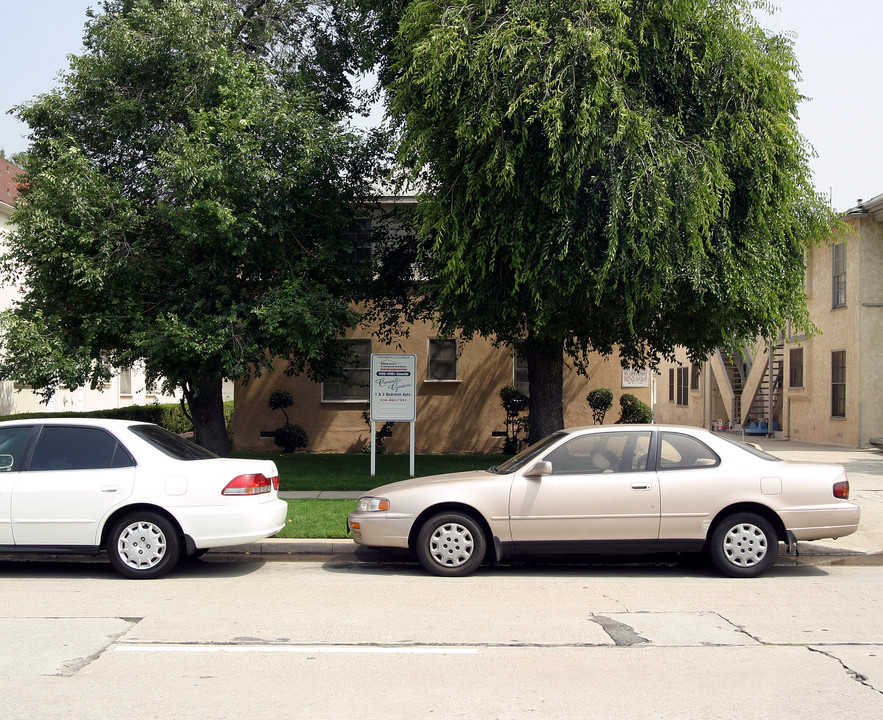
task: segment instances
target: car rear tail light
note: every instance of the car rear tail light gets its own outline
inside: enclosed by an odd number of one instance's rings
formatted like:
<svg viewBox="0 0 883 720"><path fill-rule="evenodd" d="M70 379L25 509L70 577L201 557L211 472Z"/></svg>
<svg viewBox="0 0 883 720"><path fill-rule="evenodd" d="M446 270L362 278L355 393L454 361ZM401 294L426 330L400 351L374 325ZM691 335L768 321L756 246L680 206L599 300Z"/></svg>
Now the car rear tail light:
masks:
<svg viewBox="0 0 883 720"><path fill-rule="evenodd" d="M272 485L274 490L278 491L279 489L280 480L278 474L277 476L273 476L271 479Z"/></svg>
<svg viewBox="0 0 883 720"><path fill-rule="evenodd" d="M278 476L272 479L268 478L262 474L245 474L237 476L227 484L222 493L224 495L253 495L271 492L274 485L278 486Z"/></svg>
<svg viewBox="0 0 883 720"><path fill-rule="evenodd" d="M835 498L843 499L845 500L849 499L849 484L848 480L844 481L838 482L833 485L833 493Z"/></svg>

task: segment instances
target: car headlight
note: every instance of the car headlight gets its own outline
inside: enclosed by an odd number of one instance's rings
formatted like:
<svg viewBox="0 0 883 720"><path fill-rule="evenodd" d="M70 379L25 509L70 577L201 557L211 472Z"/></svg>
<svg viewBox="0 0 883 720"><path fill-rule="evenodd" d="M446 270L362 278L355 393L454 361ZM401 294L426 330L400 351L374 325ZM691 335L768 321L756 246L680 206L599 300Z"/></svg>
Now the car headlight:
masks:
<svg viewBox="0 0 883 720"><path fill-rule="evenodd" d="M389 509L390 505L388 499L379 497L361 497L358 502L358 512L366 512L385 511Z"/></svg>

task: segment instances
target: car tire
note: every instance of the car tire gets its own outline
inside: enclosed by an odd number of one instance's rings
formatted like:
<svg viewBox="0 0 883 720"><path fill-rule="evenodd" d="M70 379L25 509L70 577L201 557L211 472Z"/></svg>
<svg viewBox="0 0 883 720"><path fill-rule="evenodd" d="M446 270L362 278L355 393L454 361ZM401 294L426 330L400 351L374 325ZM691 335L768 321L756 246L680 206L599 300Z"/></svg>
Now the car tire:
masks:
<svg viewBox="0 0 883 720"><path fill-rule="evenodd" d="M160 577L175 567L181 557L181 542L177 527L169 520L160 514L148 511L127 514L113 525L107 538L107 551L112 565L120 573L128 578L145 579Z"/></svg>
<svg viewBox="0 0 883 720"><path fill-rule="evenodd" d="M446 512L436 515L424 522L418 534L416 551L419 561L428 572L439 576L458 577L470 574L478 568L484 559L487 546L486 538L479 524L467 514Z"/></svg>
<svg viewBox="0 0 883 720"><path fill-rule="evenodd" d="M759 576L772 566L778 554L778 537L771 523L756 513L736 513L722 519L716 526L711 536L708 552L713 564L724 574L731 577L750 578Z"/></svg>

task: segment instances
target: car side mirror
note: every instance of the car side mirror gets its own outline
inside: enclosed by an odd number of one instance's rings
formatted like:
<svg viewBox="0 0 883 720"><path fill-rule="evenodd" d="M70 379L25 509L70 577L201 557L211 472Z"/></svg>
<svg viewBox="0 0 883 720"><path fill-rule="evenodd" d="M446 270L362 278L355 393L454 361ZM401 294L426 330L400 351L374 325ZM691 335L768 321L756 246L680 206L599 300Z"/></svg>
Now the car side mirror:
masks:
<svg viewBox="0 0 883 720"><path fill-rule="evenodd" d="M552 463L548 461L539 461L532 466L528 471L523 474L528 477L537 477L551 475L553 471Z"/></svg>
<svg viewBox="0 0 883 720"><path fill-rule="evenodd" d="M0 472L5 471L11 471L14 464L14 457L9 454L0 454Z"/></svg>

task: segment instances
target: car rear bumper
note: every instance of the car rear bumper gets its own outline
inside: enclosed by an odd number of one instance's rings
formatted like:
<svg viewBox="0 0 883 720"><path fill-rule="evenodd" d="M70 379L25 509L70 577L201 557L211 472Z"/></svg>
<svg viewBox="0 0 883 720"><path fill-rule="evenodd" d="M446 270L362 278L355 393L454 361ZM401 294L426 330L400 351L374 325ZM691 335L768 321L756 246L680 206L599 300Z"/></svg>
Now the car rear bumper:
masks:
<svg viewBox="0 0 883 720"><path fill-rule="evenodd" d="M795 539L803 541L839 538L855 533L858 527L860 516L860 508L856 505L849 503L845 503L823 510L817 508L803 511L798 509L782 513L782 518L786 527L793 535Z"/></svg>
<svg viewBox="0 0 883 720"><path fill-rule="evenodd" d="M204 549L252 543L274 535L285 526L288 512L288 504L279 498L266 502L254 502L258 498L236 498L222 507L190 508L176 508L175 513L184 533L190 537L196 549Z"/></svg>

